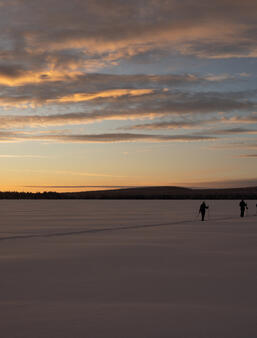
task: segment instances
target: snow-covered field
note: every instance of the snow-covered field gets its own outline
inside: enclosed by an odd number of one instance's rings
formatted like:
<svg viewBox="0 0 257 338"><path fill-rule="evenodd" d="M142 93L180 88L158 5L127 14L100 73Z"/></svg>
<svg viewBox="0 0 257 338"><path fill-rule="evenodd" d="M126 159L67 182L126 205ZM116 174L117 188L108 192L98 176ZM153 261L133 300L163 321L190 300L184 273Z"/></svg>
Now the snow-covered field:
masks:
<svg viewBox="0 0 257 338"><path fill-rule="evenodd" d="M0 205L0 336L4 338L83 338L257 338L257 228L256 201L248 201L249 210L245 218L239 218L239 201L206 201L211 206L207 222L199 221L198 212L200 201L140 201L95 201L91 200L71 201L11 201L1 200Z"/></svg>

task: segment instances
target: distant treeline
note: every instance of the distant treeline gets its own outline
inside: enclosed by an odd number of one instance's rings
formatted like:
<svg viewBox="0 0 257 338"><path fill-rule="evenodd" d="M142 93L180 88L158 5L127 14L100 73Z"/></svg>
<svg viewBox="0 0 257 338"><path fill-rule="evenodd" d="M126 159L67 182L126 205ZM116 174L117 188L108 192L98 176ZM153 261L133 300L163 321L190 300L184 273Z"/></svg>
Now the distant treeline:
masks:
<svg viewBox="0 0 257 338"><path fill-rule="evenodd" d="M50 191L46 192L38 192L34 193L30 192L0 192L0 199L31 199L35 200L40 199L202 199L200 200L209 199L248 199L257 200L257 187L236 188L224 189L193 189L178 187L141 187L137 188L133 188L112 190L92 191L80 192L60 193Z"/></svg>
<svg viewBox="0 0 257 338"><path fill-rule="evenodd" d="M8 191L4 192L0 192L0 199L62 199L63 197L61 196L62 194L55 192L41 192L43 193L38 192L34 193L30 192L17 192Z"/></svg>

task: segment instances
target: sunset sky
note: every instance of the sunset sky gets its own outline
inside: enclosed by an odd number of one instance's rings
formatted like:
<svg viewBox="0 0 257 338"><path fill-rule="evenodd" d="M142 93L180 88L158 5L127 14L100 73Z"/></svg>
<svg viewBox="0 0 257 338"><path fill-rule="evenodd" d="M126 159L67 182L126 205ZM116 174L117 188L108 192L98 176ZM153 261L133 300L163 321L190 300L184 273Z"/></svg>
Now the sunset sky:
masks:
<svg viewBox="0 0 257 338"><path fill-rule="evenodd" d="M257 2L253 0L136 0L0 0L0 156L1 190L38 191L50 190L67 191L117 187L158 185L205 186L240 186L257 185Z"/></svg>

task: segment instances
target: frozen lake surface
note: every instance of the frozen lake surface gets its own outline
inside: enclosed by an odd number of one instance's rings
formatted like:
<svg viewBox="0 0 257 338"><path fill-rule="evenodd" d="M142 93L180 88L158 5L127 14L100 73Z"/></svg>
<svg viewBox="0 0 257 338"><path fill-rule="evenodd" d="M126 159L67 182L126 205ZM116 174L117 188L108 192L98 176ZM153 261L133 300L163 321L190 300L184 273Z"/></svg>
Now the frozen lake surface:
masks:
<svg viewBox="0 0 257 338"><path fill-rule="evenodd" d="M256 201L248 201L249 210L245 218L240 218L239 201L207 201L210 207L206 222L200 222L198 214L200 201L144 200L61 200L53 201L35 200L1 200L0 205L1 214L0 241L0 309L1 313L0 332L4 338L79 337L99 338L152 337L197 338L257 338L257 228Z"/></svg>
<svg viewBox="0 0 257 338"><path fill-rule="evenodd" d="M170 226L177 223L186 224L194 223L200 220L198 211L201 201L151 200L84 200L53 200L49 201L41 200L3 200L0 201L1 223L0 240L14 236L31 235L65 235L66 231L69 232L97 230L109 230L124 227L136 227L165 225ZM240 213L239 206L239 201L206 201L210 208L206 213L206 220L213 222L237 223L242 221L238 217ZM247 212L248 218L252 216L256 215L256 205L255 201L248 201L249 210Z"/></svg>

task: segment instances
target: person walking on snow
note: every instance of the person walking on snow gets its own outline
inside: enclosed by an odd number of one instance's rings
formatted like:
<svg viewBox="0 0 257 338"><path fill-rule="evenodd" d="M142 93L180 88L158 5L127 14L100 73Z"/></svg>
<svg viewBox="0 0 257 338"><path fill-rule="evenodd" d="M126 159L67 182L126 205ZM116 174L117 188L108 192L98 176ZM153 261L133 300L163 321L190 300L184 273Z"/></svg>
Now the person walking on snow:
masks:
<svg viewBox="0 0 257 338"><path fill-rule="evenodd" d="M241 212L240 217L244 217L245 209L248 209L247 203L242 199L240 203L239 204Z"/></svg>
<svg viewBox="0 0 257 338"><path fill-rule="evenodd" d="M206 209L207 209L210 207L206 205L204 201L203 201L201 205L200 206L199 213L201 213L202 219L203 222L204 220Z"/></svg>

